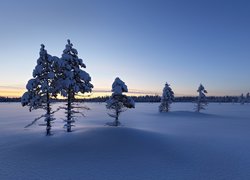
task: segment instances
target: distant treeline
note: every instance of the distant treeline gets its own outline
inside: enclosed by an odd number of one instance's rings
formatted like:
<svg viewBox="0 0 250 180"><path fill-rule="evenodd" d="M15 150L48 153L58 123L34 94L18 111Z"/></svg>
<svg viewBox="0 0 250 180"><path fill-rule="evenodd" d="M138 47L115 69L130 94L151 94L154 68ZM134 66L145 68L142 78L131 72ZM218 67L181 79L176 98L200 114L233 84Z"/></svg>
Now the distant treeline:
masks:
<svg viewBox="0 0 250 180"><path fill-rule="evenodd" d="M222 102L220 103L227 102L237 102L239 101L239 97L237 96L208 96L207 98L208 102ZM151 96L148 95L144 96L132 96L135 102L152 102L152 103L156 102L160 102L161 98L160 96ZM81 99L77 99L78 102L106 102L104 101L108 100L109 96L102 96L104 97L100 97ZM197 100L197 97L193 96L183 96L181 97L175 97L174 102L193 102ZM0 98L0 102L20 102L21 100L21 98L20 98L1 97ZM52 101L57 102L63 102L66 100L62 99L55 99Z"/></svg>
<svg viewBox="0 0 250 180"><path fill-rule="evenodd" d="M237 96L211 96L207 97L208 102L238 102L239 97ZM147 96L132 96L133 100L136 102L159 102L161 101L161 97L159 96L151 96L145 95ZM197 100L197 97L193 96L183 96L181 97L175 97L174 102L193 102ZM109 97L107 96L105 97L99 97L87 99L82 100L85 102L105 102Z"/></svg>
<svg viewBox="0 0 250 180"><path fill-rule="evenodd" d="M14 98L4 97L0 97L0 102L21 102L21 98Z"/></svg>

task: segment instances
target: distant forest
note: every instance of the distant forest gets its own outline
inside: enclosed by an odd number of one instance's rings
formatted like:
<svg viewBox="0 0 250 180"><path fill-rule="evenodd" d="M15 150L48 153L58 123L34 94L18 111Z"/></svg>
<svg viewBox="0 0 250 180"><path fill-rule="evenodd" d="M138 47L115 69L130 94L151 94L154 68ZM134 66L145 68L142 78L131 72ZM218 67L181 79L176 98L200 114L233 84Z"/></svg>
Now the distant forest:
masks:
<svg viewBox="0 0 250 180"><path fill-rule="evenodd" d="M223 103L230 102L237 102L239 101L239 97L237 96L208 96L207 99L208 102L219 102ZM134 100L136 102L149 102L153 103L156 102L160 102L161 98L161 96L153 96L147 95L145 96L131 96ZM81 99L76 99L76 101L81 102L106 102L104 101L108 100L109 96L106 96L102 97L89 98ZM174 102L194 102L198 99L197 98L196 96L183 96L181 97L175 97ZM1 97L0 98L0 102L21 102L21 98L20 98ZM53 99L54 102L63 102L67 100L61 99Z"/></svg>

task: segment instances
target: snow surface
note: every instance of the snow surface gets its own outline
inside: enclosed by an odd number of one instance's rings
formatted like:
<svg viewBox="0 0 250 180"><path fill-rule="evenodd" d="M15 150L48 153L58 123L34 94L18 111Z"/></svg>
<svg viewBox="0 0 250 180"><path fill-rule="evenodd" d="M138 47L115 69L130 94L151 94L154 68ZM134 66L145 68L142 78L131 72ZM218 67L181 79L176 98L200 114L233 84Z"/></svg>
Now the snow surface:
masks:
<svg viewBox="0 0 250 180"><path fill-rule="evenodd" d="M45 136L44 127L35 125L27 129L22 128L43 112L39 110L29 113L28 109L21 107L20 103L0 103L0 180L11 179L81 179L94 180L98 179L105 180L149 180L153 179L160 180L183 180L187 179L194 180L248 180L250 176L250 104L219 104L211 103L203 113L193 113L193 103L172 103L171 113L158 113L159 103L137 103L136 108L125 112L121 115L120 120L123 125L122 127L115 127L103 126L107 122L113 121L106 113L105 103L85 103L92 110L85 112L86 117L80 117L73 132L67 134L62 127L64 123L61 119L64 115L63 111L56 114L57 120L52 127L53 136L49 137Z"/></svg>

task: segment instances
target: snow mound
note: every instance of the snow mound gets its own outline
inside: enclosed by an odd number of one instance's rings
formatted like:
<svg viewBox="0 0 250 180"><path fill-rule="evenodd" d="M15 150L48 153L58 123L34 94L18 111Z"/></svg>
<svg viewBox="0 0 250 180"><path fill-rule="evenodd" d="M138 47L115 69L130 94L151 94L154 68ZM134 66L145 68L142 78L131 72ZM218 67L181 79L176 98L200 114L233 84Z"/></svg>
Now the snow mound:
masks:
<svg viewBox="0 0 250 180"><path fill-rule="evenodd" d="M162 179L166 175L162 169L157 167L159 164L169 166L177 156L175 156L170 144L168 148L163 135L145 131L121 127L117 128L113 127L101 127L97 128L90 128L80 131L76 131L70 134L62 134L49 137L42 136L35 138L27 138L30 140L19 143L15 143L14 147L9 147L9 150L1 153L1 165L3 173L0 179L14 179L22 177L26 179L70 179L73 177L79 179L133 179L137 178L150 179L161 173ZM15 170L15 173L11 173Z"/></svg>
<svg viewBox="0 0 250 180"><path fill-rule="evenodd" d="M175 112L164 113L160 114L160 116L173 117L177 117L190 118L188 117L195 118L218 118L223 116L215 115L216 114L203 113L203 112L201 113L189 111L173 111ZM157 115L158 117L158 114Z"/></svg>

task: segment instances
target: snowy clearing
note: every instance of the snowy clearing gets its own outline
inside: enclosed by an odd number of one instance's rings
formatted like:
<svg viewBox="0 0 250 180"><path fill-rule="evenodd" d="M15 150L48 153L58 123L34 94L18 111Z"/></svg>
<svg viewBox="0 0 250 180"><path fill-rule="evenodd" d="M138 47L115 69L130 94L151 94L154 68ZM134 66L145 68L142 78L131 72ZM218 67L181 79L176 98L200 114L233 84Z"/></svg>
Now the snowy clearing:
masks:
<svg viewBox="0 0 250 180"><path fill-rule="evenodd" d="M94 180L98 179L135 180L149 180L153 179L164 180L188 179L193 180L220 180L224 179L247 180L250 176L250 104L220 104L210 103L205 111L198 113L193 112L194 104L190 103L172 103L171 113L158 113L159 103L137 103L135 108L121 114L120 121L123 127L108 127L103 124L114 120L107 115L105 103L85 103L91 110L85 112L86 117L79 117L76 126L72 128L73 132L68 133L62 128L64 124L63 120L64 112L62 111L55 114L56 120L52 127L53 136L49 137L45 136L45 127L36 125L26 129L22 128L42 113L38 110L30 113L27 108L21 107L20 103L0 103L0 179L83 179Z"/></svg>

